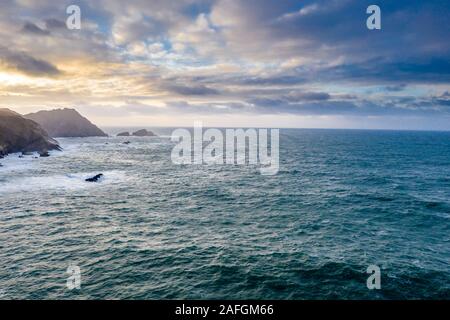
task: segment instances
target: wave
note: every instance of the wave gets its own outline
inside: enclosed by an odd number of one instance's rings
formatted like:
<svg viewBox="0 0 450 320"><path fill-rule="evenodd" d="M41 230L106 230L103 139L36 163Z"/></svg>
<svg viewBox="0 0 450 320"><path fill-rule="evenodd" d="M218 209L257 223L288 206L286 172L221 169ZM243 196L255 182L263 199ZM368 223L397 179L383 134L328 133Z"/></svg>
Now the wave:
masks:
<svg viewBox="0 0 450 320"><path fill-rule="evenodd" d="M41 157L38 152L33 152L26 155L24 155L21 153L13 153L9 154L2 159L0 159L1 166L0 167L0 172L23 171L29 170L34 168L36 164L46 159ZM51 150L53 151L49 151L49 155L54 158L55 157L63 155L63 152L55 150Z"/></svg>
<svg viewBox="0 0 450 320"><path fill-rule="evenodd" d="M40 156L38 153L33 153L30 155L25 156L21 156L21 153L14 153L6 156L0 160L1 165L0 168L0 172L11 171L21 171L30 169L34 167L34 165L38 159L34 159Z"/></svg>
<svg viewBox="0 0 450 320"><path fill-rule="evenodd" d="M8 180L4 182L0 182L0 193L6 193L25 192L39 190L58 190L69 191L92 188L98 188L99 186L112 185L121 183L129 178L129 176L125 171L114 170L110 171L103 171L103 176L98 182L92 183L84 180L91 177L99 173L100 172L84 172L72 173L60 175L42 176L20 177L13 180Z"/></svg>

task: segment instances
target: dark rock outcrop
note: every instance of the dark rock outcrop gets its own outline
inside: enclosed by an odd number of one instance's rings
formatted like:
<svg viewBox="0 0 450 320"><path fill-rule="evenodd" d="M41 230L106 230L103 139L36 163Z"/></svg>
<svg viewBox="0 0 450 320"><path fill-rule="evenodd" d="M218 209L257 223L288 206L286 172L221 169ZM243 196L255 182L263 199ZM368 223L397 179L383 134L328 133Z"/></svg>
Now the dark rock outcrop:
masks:
<svg viewBox="0 0 450 320"><path fill-rule="evenodd" d="M116 135L119 136L125 136L126 137L130 136L130 133L128 132L122 132Z"/></svg>
<svg viewBox="0 0 450 320"><path fill-rule="evenodd" d="M38 124L32 120L26 119L17 113L10 110L0 108L0 157L9 153L21 152L25 153L32 152L46 152L50 150L60 150L60 148L57 141L49 137L46 131Z"/></svg>
<svg viewBox="0 0 450 320"><path fill-rule="evenodd" d="M25 115L24 117L34 121L41 125L48 133L51 137L89 137L98 136L105 137L108 135L105 133L87 119L79 114L75 109L59 109L48 111L42 111Z"/></svg>
<svg viewBox="0 0 450 320"><path fill-rule="evenodd" d="M149 136L154 136L156 135L152 132L145 129L142 129L137 131L132 134L134 136L144 137Z"/></svg>
<svg viewBox="0 0 450 320"><path fill-rule="evenodd" d="M98 174L93 177L85 179L86 182L98 182L100 178L101 179L103 176L103 174Z"/></svg>

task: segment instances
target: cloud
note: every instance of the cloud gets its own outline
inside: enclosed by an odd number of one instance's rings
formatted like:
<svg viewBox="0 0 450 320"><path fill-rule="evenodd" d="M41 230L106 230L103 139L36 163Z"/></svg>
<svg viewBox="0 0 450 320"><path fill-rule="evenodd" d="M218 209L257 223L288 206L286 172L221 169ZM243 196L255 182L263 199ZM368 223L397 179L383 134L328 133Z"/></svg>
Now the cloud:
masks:
<svg viewBox="0 0 450 320"><path fill-rule="evenodd" d="M430 117L447 116L450 86L450 47L447 16L442 13L450 11L450 3L442 1L401 0L381 3L383 29L370 32L365 25L368 0L265 0L195 0L161 1L131 0L125 3L119 0L79 1L82 12L82 30L67 30L65 8L74 1L52 1L6 0L0 4L0 79L0 91L3 101L28 107L38 102L42 105L75 105L80 101L106 115L108 107L116 114L128 115L162 113L172 116L185 114L214 115L232 114L275 115L404 116ZM13 70L26 75L46 77L45 82L7 76Z"/></svg>
<svg viewBox="0 0 450 320"><path fill-rule="evenodd" d="M171 85L165 85L164 88L174 93L185 96L202 96L215 95L219 94L219 91L205 86L191 86Z"/></svg>
<svg viewBox="0 0 450 320"><path fill-rule="evenodd" d="M323 92L302 92L294 91L296 92L291 92L289 95L289 99L292 101L321 101L328 100L332 97L329 93Z"/></svg>
<svg viewBox="0 0 450 320"><path fill-rule="evenodd" d="M12 51L4 47L0 47L0 61L7 67L24 73L29 75L36 76L55 76L61 74L61 71L55 66L48 62L44 60L38 59L31 56L24 52L20 52Z"/></svg>
<svg viewBox="0 0 450 320"><path fill-rule="evenodd" d="M450 60L442 58L423 58L405 59L392 61L389 59L379 57L359 63L343 64L319 70L320 77L332 80L337 80L367 82L392 83L399 82L403 85L409 83L450 83Z"/></svg>
<svg viewBox="0 0 450 320"><path fill-rule="evenodd" d="M32 34L40 36L46 36L50 34L51 33L47 30L42 29L36 25L30 22L26 22L22 30L23 32Z"/></svg>
<svg viewBox="0 0 450 320"><path fill-rule="evenodd" d="M391 85L384 87L384 90L388 92L399 92L404 90L407 86L406 84L394 84L396 85Z"/></svg>
<svg viewBox="0 0 450 320"><path fill-rule="evenodd" d="M450 94L447 90L446 92L439 96L435 97L432 98L432 101L437 105L446 107L450 107Z"/></svg>
<svg viewBox="0 0 450 320"><path fill-rule="evenodd" d="M66 24L65 22L54 18L49 18L51 19L46 19L45 22L46 28L50 30L53 29L61 29L66 28Z"/></svg>

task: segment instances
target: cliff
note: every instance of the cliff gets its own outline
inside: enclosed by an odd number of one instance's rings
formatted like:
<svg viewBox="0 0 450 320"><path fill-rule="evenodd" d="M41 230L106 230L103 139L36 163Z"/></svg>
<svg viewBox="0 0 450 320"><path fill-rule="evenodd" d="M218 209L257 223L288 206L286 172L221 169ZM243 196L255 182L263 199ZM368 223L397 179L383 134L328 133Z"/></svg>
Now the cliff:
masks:
<svg viewBox="0 0 450 320"><path fill-rule="evenodd" d="M59 109L48 111L41 111L25 115L24 117L34 121L41 125L52 137L80 137L107 136L107 134L105 133L87 119L79 114L75 109Z"/></svg>
<svg viewBox="0 0 450 320"><path fill-rule="evenodd" d="M37 123L31 120L27 119L16 113L8 109L0 108L0 156L3 156L9 153L22 152L34 152L36 151L43 154L50 150L60 149L57 141L49 137L46 131Z"/></svg>

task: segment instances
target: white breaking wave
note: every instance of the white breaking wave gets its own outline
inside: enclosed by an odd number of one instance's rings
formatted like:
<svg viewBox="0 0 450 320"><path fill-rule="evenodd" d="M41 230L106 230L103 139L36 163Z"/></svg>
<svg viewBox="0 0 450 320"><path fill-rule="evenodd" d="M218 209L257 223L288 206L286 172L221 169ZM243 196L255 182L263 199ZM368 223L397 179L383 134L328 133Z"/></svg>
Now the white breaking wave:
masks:
<svg viewBox="0 0 450 320"><path fill-rule="evenodd" d="M9 171L23 171L28 170L33 168L36 163L38 159L35 159L35 157L39 157L39 153L32 153L31 155L27 155L20 158L21 153L14 153L6 156L2 159L0 159L0 163L3 165L0 168L0 172L8 170Z"/></svg>
<svg viewBox="0 0 450 320"><path fill-rule="evenodd" d="M103 177L97 182L86 182L85 179L92 177L101 172L86 172L72 173L61 175L42 176L20 177L15 178L9 181L0 182L0 194L6 193L25 192L40 190L56 190L71 191L92 188L101 188L104 186L118 184L122 183L129 178L125 171L112 170L114 171L107 171L103 172Z"/></svg>

